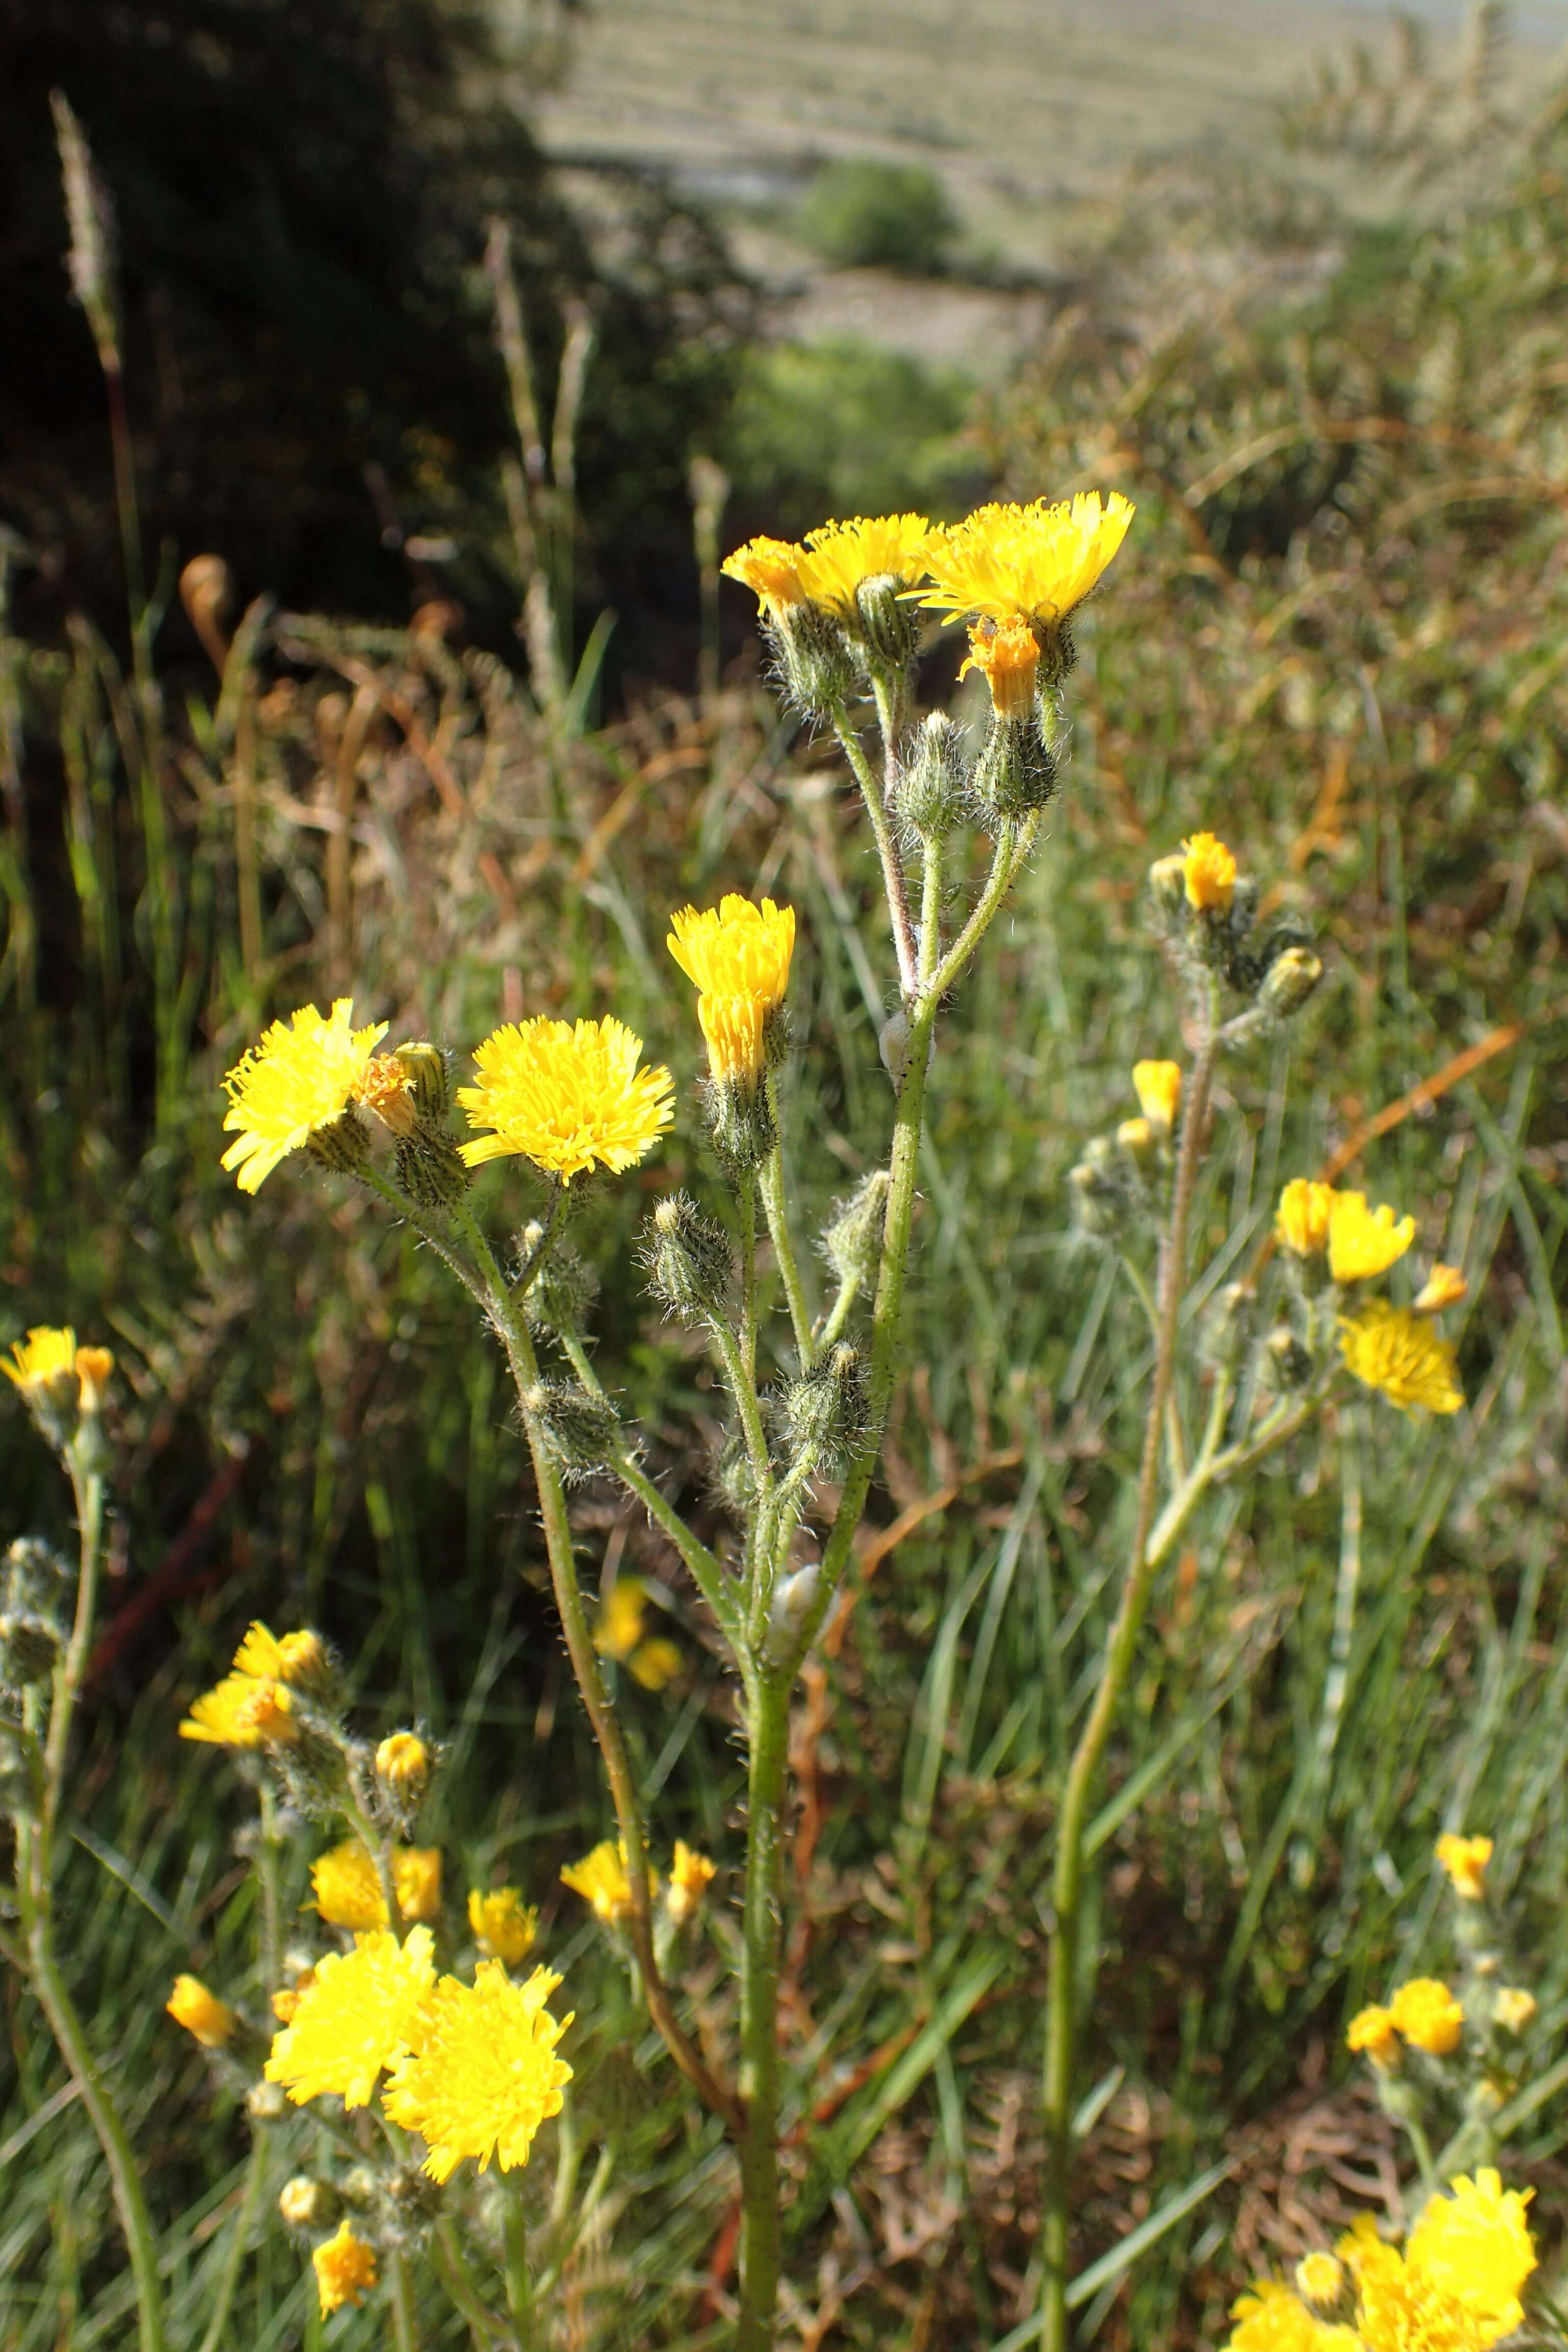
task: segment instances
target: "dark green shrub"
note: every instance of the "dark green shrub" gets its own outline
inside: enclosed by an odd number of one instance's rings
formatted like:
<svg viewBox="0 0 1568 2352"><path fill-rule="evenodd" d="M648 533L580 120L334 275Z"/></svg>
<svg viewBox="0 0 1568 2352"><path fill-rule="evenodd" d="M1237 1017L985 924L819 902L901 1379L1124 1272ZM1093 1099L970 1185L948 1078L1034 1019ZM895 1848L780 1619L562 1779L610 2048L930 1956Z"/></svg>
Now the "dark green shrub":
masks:
<svg viewBox="0 0 1568 2352"><path fill-rule="evenodd" d="M959 225L942 181L925 166L895 164L868 159L831 163L816 175L799 209L799 227L806 241L833 266L882 268L916 275L938 274L943 268Z"/></svg>

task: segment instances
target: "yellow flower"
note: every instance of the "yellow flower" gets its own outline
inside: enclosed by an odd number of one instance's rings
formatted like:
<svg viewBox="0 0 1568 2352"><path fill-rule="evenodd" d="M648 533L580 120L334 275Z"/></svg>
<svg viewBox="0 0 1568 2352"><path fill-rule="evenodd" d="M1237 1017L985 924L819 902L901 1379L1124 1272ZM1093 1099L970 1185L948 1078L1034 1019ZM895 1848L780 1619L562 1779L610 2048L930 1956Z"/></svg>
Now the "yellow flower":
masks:
<svg viewBox="0 0 1568 2352"><path fill-rule="evenodd" d="M416 1103L408 1069L394 1055L375 1055L369 1060L355 1089L354 1101L372 1110L392 1132L405 1138L414 1133L416 1126Z"/></svg>
<svg viewBox="0 0 1568 2352"><path fill-rule="evenodd" d="M1328 2325L1310 2311L1281 2283L1261 2279L1234 2305L1232 2315L1237 2323L1228 2340L1227 2352L1359 2352L1357 2336L1350 2327Z"/></svg>
<svg viewBox="0 0 1568 2352"><path fill-rule="evenodd" d="M65 1375L74 1373L77 1350L75 1333L70 1328L36 1327L28 1331L25 1341L13 1342L11 1363L0 1362L0 1368L18 1389L47 1386Z"/></svg>
<svg viewBox="0 0 1568 2352"><path fill-rule="evenodd" d="M297 2105L323 2095L340 2095L349 2108L368 2104L380 2074L408 2043L416 2020L434 1986L433 1940L428 1927L415 1927L402 1947L388 1930L357 1934L352 1954L329 1954L316 1965L313 1979L300 1996L292 2021L275 2037L265 2068L266 2079L282 2084Z"/></svg>
<svg viewBox="0 0 1568 2352"><path fill-rule="evenodd" d="M986 677L995 718L1004 720L1021 720L1033 710L1040 655L1039 644L1031 622L1020 618L994 622L984 618L969 626L970 653L960 671L961 677L973 667Z"/></svg>
<svg viewBox="0 0 1568 2352"><path fill-rule="evenodd" d="M598 1654L624 1663L642 1638L647 1605L645 1589L637 1577L621 1577L614 1583L602 1606L595 1633L595 1646Z"/></svg>
<svg viewBox="0 0 1568 2352"><path fill-rule="evenodd" d="M378 1779L395 1798L405 1801L418 1798L428 1783L431 1761L426 1745L415 1734L400 1730L379 1742L375 1756L375 1769Z"/></svg>
<svg viewBox="0 0 1568 2352"><path fill-rule="evenodd" d="M1331 1185L1300 1178L1288 1181L1282 1192L1276 1217L1276 1233L1282 1245L1297 1256L1307 1257L1322 1254L1327 1249L1331 1214L1336 1195Z"/></svg>
<svg viewBox="0 0 1568 2352"><path fill-rule="evenodd" d="M1352 2053L1367 2054L1378 2066L1389 2068L1397 2063L1399 2053L1398 2035L1390 2011L1384 2006L1371 2005L1362 2010L1352 2020L1347 2031L1346 2042Z"/></svg>
<svg viewBox="0 0 1568 2352"><path fill-rule="evenodd" d="M806 584L811 562L804 547L764 536L755 537L728 557L721 567L723 573L752 590L768 614L810 600L814 591Z"/></svg>
<svg viewBox="0 0 1568 2352"><path fill-rule="evenodd" d="M473 1127L496 1130L459 1148L469 1167L508 1155L524 1156L563 1183L597 1163L617 1173L641 1161L673 1116L673 1081L664 1066L637 1069L643 1042L615 1017L572 1024L542 1016L498 1029L475 1052L478 1084L457 1094Z"/></svg>
<svg viewBox="0 0 1568 2352"><path fill-rule="evenodd" d="M498 1958L479 1962L472 1987L443 1976L392 2074L383 2101L390 2119L422 2135L429 2149L423 2168L432 2179L444 2183L464 2158L473 2158L483 2172L494 2156L503 2172L525 2164L540 2124L561 2111L563 2088L574 2070L556 2054L556 2045L573 2018L555 2019L544 2005L562 1979L548 1969L536 1969L525 1985L513 1984Z"/></svg>
<svg viewBox="0 0 1568 2352"><path fill-rule="evenodd" d="M1437 1979L1418 1979L1410 1980L1394 1991L1388 2007L1393 2025L1409 2044L1429 2054L1440 2057L1451 2054L1460 2042L1465 2011L1446 1985Z"/></svg>
<svg viewBox="0 0 1568 2352"><path fill-rule="evenodd" d="M925 554L932 586L921 601L925 606L955 615L964 614L997 622L1035 621L1049 626L1062 622L1093 588L1121 546L1135 509L1119 493L1089 492L1056 505L1041 499L1027 505L994 503L982 507L958 525L931 531Z"/></svg>
<svg viewBox="0 0 1568 2352"><path fill-rule="evenodd" d="M470 1890L468 1899L468 1916L471 1930L483 1949L510 1969L521 1964L536 1939L538 1910L523 1905L519 1889L508 1886L487 1891Z"/></svg>
<svg viewBox="0 0 1568 2352"><path fill-rule="evenodd" d="M1232 903L1238 866L1232 851L1212 833L1201 832L1184 841L1184 886L1188 905L1200 911L1228 912Z"/></svg>
<svg viewBox="0 0 1568 2352"><path fill-rule="evenodd" d="M1338 2247L1356 2284L1357 2333L1367 2352L1484 2352L1515 2329L1523 2316L1518 2292L1537 2264L1525 2218L1526 2197L1503 2191L1498 2172L1482 2168L1473 2179L1462 2175L1451 2184L1453 2195L1433 2197L1410 2232L1404 2253L1381 2241L1369 2216L1362 2216Z"/></svg>
<svg viewBox="0 0 1568 2352"><path fill-rule="evenodd" d="M276 1990L271 1997L271 2007L275 2017L281 2025L291 2023L298 2011L300 2001L316 1978L313 1967L307 1966L298 1972L291 1986Z"/></svg>
<svg viewBox="0 0 1568 2352"><path fill-rule="evenodd" d="M623 1843L605 1840L579 1863L562 1867L561 1882L590 1902L597 1917L607 1924L616 1924L630 1915L630 1885ZM649 1864L647 1880L650 1897L658 1890L658 1873Z"/></svg>
<svg viewBox="0 0 1568 2352"><path fill-rule="evenodd" d="M1136 1155L1152 1145L1154 1139L1154 1131L1148 1118L1141 1117L1120 1121L1116 1130L1117 1143Z"/></svg>
<svg viewBox="0 0 1568 2352"><path fill-rule="evenodd" d="M660 1691L679 1673L683 1662L680 1651L675 1643L665 1637L653 1637L637 1645L626 1663L627 1670L641 1687L651 1692Z"/></svg>
<svg viewBox="0 0 1568 2352"><path fill-rule="evenodd" d="M1330 2306L1337 2300L1344 2281L1343 2267L1334 2255L1323 2251L1314 2251L1304 2256L1297 2264L1294 2274L1297 2290L1307 2302L1321 2306Z"/></svg>
<svg viewBox="0 0 1568 2352"><path fill-rule="evenodd" d="M1436 1858L1447 1874L1460 1899L1479 1902L1485 1896L1485 1873L1493 1853L1493 1840L1484 1835L1466 1836L1446 1832L1436 1842Z"/></svg>
<svg viewBox="0 0 1568 2352"><path fill-rule="evenodd" d="M698 1011L715 1080L754 1084L764 1068L767 1025L786 993L795 932L795 910L765 898L760 907L736 894L726 894L718 908L700 912L690 906L673 915L667 947L681 970L700 990Z"/></svg>
<svg viewBox="0 0 1568 2352"><path fill-rule="evenodd" d="M1131 1077L1142 1111L1152 1126L1168 1135L1173 1127L1182 1096L1183 1075L1179 1064L1166 1060L1142 1060L1134 1065Z"/></svg>
<svg viewBox="0 0 1568 2352"><path fill-rule="evenodd" d="M1370 1212L1364 1194L1358 1192L1335 1192L1330 1213L1328 1247L1331 1276L1336 1283L1370 1279L1385 1271L1409 1249L1415 1234L1415 1219L1410 1215L1397 1221L1386 1203Z"/></svg>
<svg viewBox="0 0 1568 2352"><path fill-rule="evenodd" d="M205 2048L222 2048L231 2039L238 2021L233 2009L215 1996L196 1977L183 1972L176 1978L170 1999L165 2005L167 2013Z"/></svg>
<svg viewBox="0 0 1568 2352"><path fill-rule="evenodd" d="M345 2217L333 2236L317 2247L311 2255L323 2319L343 2306L358 2307L365 2293L377 2284L378 2271L374 2249L355 2235Z"/></svg>
<svg viewBox="0 0 1568 2352"><path fill-rule="evenodd" d="M317 1912L329 1924L354 1931L384 1927L389 1924L375 1861L363 1844L351 1840L322 1854L312 1866L311 1877ZM439 1848L422 1849L405 1847L395 1850L392 1859L393 1880L400 1915L405 1920L428 1920L439 1913L441 1884L441 1857Z"/></svg>
<svg viewBox="0 0 1568 2352"><path fill-rule="evenodd" d="M1439 1262L1434 1265L1428 1276L1413 1303L1414 1312L1424 1315L1436 1314L1450 1306L1461 1303L1468 1295L1468 1284L1458 1269Z"/></svg>
<svg viewBox="0 0 1568 2352"><path fill-rule="evenodd" d="M666 1896L666 1905L670 1918L678 1925L683 1924L700 1906L708 1887L715 1875L716 1866L710 1859L687 1846L684 1842L677 1839Z"/></svg>
<svg viewBox="0 0 1568 2352"><path fill-rule="evenodd" d="M914 513L827 522L806 534L805 558L797 573L809 598L834 608L844 617L853 617L857 588L868 579L892 576L908 585L923 578L931 528L927 519Z"/></svg>
<svg viewBox="0 0 1568 2352"><path fill-rule="evenodd" d="M1407 1309L1392 1307L1385 1300L1372 1299L1353 1317L1340 1319L1341 1353L1352 1375L1364 1385L1386 1395L1397 1408L1405 1412L1418 1406L1441 1414L1458 1412L1465 1401L1457 1378L1455 1349Z"/></svg>
<svg viewBox="0 0 1568 2352"><path fill-rule="evenodd" d="M75 1369L79 1386L79 1403L81 1413L95 1413L100 1410L103 1391L114 1370L114 1357L109 1349L100 1347L79 1347L75 1355Z"/></svg>
<svg viewBox="0 0 1568 2352"><path fill-rule="evenodd" d="M252 1622L234 1657L233 1667L235 1674L260 1678L271 1678L305 1690L321 1683L329 1671L325 1649L319 1635L309 1630L299 1630L277 1638L263 1622Z"/></svg>
<svg viewBox="0 0 1568 2352"><path fill-rule="evenodd" d="M352 1029L353 1000L340 998L326 1019L311 1005L295 1012L289 1023L275 1022L223 1081L230 1100L223 1127L238 1137L224 1154L221 1166L236 1171L239 1189L254 1193L282 1159L342 1118L354 1101L375 1045L387 1030L384 1023Z"/></svg>
<svg viewBox="0 0 1568 2352"><path fill-rule="evenodd" d="M1531 1993L1522 1989L1500 1988L1495 1996L1493 2013L1496 2023L1510 2033L1523 2033L1533 2021L1538 2012L1538 2002Z"/></svg>

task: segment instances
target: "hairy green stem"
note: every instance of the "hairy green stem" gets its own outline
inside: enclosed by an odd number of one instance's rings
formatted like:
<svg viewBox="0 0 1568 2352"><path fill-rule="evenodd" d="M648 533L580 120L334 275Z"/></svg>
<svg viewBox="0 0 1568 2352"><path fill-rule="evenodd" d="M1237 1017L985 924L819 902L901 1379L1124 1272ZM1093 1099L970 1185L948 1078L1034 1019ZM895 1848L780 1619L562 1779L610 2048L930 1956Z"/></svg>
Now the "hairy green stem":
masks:
<svg viewBox="0 0 1568 2352"><path fill-rule="evenodd" d="M406 2258L401 2252L393 2251L387 2256L387 2270L393 2326L393 2340L396 2352L417 2352L417 2333L412 2273Z"/></svg>
<svg viewBox="0 0 1568 2352"><path fill-rule="evenodd" d="M502 2184L504 2280L508 2307L521 2352L532 2352L534 2304L532 2285L529 2269L526 2222L520 2179Z"/></svg>
<svg viewBox="0 0 1568 2352"><path fill-rule="evenodd" d="M1120 1605L1108 1637L1095 1697L1069 1765L1057 1830L1044 2091L1047 2166L1042 2242L1044 2266L1041 2338L1045 2352L1066 2352L1068 2323L1067 2298L1073 2099L1077 2034L1076 2000L1086 1824L1096 1777L1132 1664L1151 1591L1156 1558L1151 1545L1158 1497L1161 1435L1173 1381L1181 1307L1185 1289L1187 1231L1216 1051L1217 985L1211 981L1205 992L1203 1034L1185 1095L1169 1225L1162 1243L1155 1357L1141 1459L1133 1535Z"/></svg>
<svg viewBox="0 0 1568 2352"><path fill-rule="evenodd" d="M835 708L832 716L835 731L854 772L868 812L883 875L902 994L906 999L913 994L917 982L917 961L913 929L903 868L889 822L884 789L841 705Z"/></svg>
<svg viewBox="0 0 1568 2352"><path fill-rule="evenodd" d="M742 1985L742 2094L746 2103L746 2126L741 2147L742 2218L741 2305L735 2352L773 2352L782 2252L779 2182L779 2072L777 2006L782 1937L784 1802L788 1755L788 1684L763 1674L750 1684L750 1743Z"/></svg>
<svg viewBox="0 0 1568 2352"><path fill-rule="evenodd" d="M781 1147L776 1141L762 1168L760 1181L765 1217L784 1289L802 1374L810 1370L815 1356L811 1314L806 1302L788 1221ZM768 1087L773 1098L776 1128L776 1090L771 1078Z"/></svg>
<svg viewBox="0 0 1568 2352"><path fill-rule="evenodd" d="M434 2265L452 2304L468 2323L477 2352L490 2345L515 2347L517 2340L502 2317L485 2304L462 2250L451 2218L444 2216L435 2226L431 2248Z"/></svg>

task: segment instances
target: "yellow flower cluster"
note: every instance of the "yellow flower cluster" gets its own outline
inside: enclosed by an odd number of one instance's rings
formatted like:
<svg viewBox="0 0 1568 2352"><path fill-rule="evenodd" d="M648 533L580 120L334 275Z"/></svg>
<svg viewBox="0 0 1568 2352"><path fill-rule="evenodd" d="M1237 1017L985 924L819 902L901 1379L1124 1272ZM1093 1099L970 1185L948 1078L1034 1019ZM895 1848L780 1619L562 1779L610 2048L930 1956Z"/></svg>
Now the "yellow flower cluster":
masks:
<svg viewBox="0 0 1568 2352"><path fill-rule="evenodd" d="M1135 509L1121 493L1088 492L1062 502L987 503L954 527L932 527L922 516L909 514L827 523L798 544L764 537L752 540L726 559L723 572L752 590L771 615L805 603L818 604L853 622L856 593L868 579L892 576L910 587L929 583L919 602L938 613L1033 631L1059 625L1093 589L1121 544ZM1028 659L1037 662L1039 648L1035 641Z"/></svg>
<svg viewBox="0 0 1568 2352"><path fill-rule="evenodd" d="M562 1979L548 1969L536 1969L525 1985L514 1984L500 1958L480 1961L471 1988L450 1975L442 1978L411 2025L406 2046L394 2061L383 2104L391 2120L420 2133L428 2147L424 2170L440 2183L468 2157L484 2171L494 2156L503 2171L525 2164L539 2125L561 2110L563 2090L574 2070L556 2054L556 2045L573 2018L554 2019L545 2005Z"/></svg>
<svg viewBox="0 0 1568 2352"><path fill-rule="evenodd" d="M1400 2039L1427 2054L1441 2057L1449 2055L1459 2046L1465 2018L1464 2009L1445 1983L1434 1979L1410 1979L1396 1990L1386 2007L1373 2004L1358 2012L1347 2031L1347 2045L1352 2053L1366 2055L1385 2071L1397 2064Z"/></svg>
<svg viewBox="0 0 1568 2352"><path fill-rule="evenodd" d="M81 1414L94 1413L100 1410L103 1391L113 1370L114 1358L110 1350L97 1347L79 1347L74 1330L68 1327L36 1327L28 1330L24 1340L13 1342L10 1361L0 1359L0 1369L26 1400L57 1391L61 1401L74 1402Z"/></svg>
<svg viewBox="0 0 1568 2352"><path fill-rule="evenodd" d="M388 1927L386 1908L375 1861L363 1845L351 1840L320 1856L310 1868L316 1910L326 1923L355 1932ZM441 1898L442 1867L439 1848L396 1848L392 1856L393 1883L401 1918L426 1922L438 1915Z"/></svg>
<svg viewBox="0 0 1568 2352"><path fill-rule="evenodd" d="M595 1645L599 1654L624 1664L640 1686L654 1692L663 1688L681 1669L681 1654L675 1643L664 1636L645 1636L647 1596L641 1580L632 1576L617 1578L602 1605L595 1633Z"/></svg>
<svg viewBox="0 0 1568 2352"><path fill-rule="evenodd" d="M736 894L727 894L718 908L700 912L689 906L673 915L667 946L679 967L699 989L698 1013L716 1083L755 1087L765 1070L767 1029L787 990L795 931L795 913L766 898L760 907Z"/></svg>
<svg viewBox="0 0 1568 2352"><path fill-rule="evenodd" d="M1338 2261L1327 2254L1309 2256L1297 2273L1303 2300L1278 2281L1261 2281L1237 2303L1227 2352L1488 2352L1523 2321L1521 2291L1538 2264L1525 2214L1530 2194L1504 2190L1497 2170L1485 2168L1451 2182L1451 2193L1433 2196L1410 2231L1403 2250L1381 2241L1370 2217L1363 2216L1338 2244ZM1308 2303L1331 2308L1343 2291L1340 2265L1349 2275L1355 2308L1350 2321L1325 2320ZM1310 2282L1301 2275L1312 2264Z"/></svg>
<svg viewBox="0 0 1568 2352"><path fill-rule="evenodd" d="M643 1042L614 1016L570 1023L541 1016L498 1029L475 1051L477 1083L457 1094L472 1127L494 1130L459 1148L470 1168L505 1155L525 1157L563 1184L598 1164L618 1173L640 1162L673 1116L673 1081L665 1067L638 1068Z"/></svg>
<svg viewBox="0 0 1568 2352"><path fill-rule="evenodd" d="M180 1738L237 1748L255 1748L268 1742L284 1745L299 1737L292 1692L318 1685L329 1670L321 1637L307 1630L277 1637L260 1622L252 1623L234 1657L231 1674L194 1701L189 1717L178 1726Z"/></svg>
<svg viewBox="0 0 1568 2352"><path fill-rule="evenodd" d="M1411 1310L1372 1298L1340 1322L1341 1356L1353 1377L1405 1412L1418 1406L1442 1415L1458 1411L1463 1403L1454 1346L1431 1328L1426 1318L1465 1295L1466 1285L1457 1270L1438 1265ZM1415 1235L1415 1219L1397 1216L1386 1203L1372 1209L1364 1193L1307 1179L1294 1179L1283 1188L1277 1213L1276 1234L1285 1250L1302 1262L1325 1258L1331 1280L1341 1286L1376 1279L1406 1254Z"/></svg>

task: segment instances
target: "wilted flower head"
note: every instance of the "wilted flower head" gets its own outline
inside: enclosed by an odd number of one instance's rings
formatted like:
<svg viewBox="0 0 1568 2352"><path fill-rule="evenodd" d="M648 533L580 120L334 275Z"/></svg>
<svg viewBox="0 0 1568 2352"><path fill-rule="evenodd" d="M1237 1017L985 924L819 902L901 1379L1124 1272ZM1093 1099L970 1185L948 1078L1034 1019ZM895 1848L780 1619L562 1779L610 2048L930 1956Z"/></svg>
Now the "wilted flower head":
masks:
<svg viewBox="0 0 1568 2352"><path fill-rule="evenodd" d="M578 1864L562 1867L561 1882L590 1903L597 1917L607 1924L617 1924L631 1914L631 1890L623 1843L605 1840ZM650 1864L647 1874L649 1897L658 1890L658 1874Z"/></svg>
<svg viewBox="0 0 1568 2352"><path fill-rule="evenodd" d="M1033 709L1040 659L1040 646L1032 623L1020 617L998 622L984 618L973 623L969 630L970 652L960 671L961 677L973 667L986 677L995 718L1005 720L1026 719Z"/></svg>
<svg viewBox="0 0 1568 2352"><path fill-rule="evenodd" d="M1435 1264L1413 1303L1413 1310L1417 1314L1431 1315L1462 1302L1468 1295L1469 1286L1459 1269L1439 1262Z"/></svg>
<svg viewBox="0 0 1568 2352"><path fill-rule="evenodd" d="M717 1870L712 1860L677 1839L665 1900L669 1917L678 1925L682 1924L699 1909Z"/></svg>

